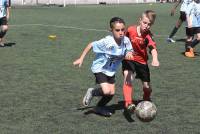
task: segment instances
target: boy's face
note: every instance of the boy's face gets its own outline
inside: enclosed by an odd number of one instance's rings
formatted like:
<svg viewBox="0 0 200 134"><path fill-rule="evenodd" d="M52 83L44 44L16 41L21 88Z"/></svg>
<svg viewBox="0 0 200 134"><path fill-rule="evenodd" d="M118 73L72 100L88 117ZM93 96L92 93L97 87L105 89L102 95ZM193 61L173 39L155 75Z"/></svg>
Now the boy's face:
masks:
<svg viewBox="0 0 200 134"><path fill-rule="evenodd" d="M124 37L125 33L125 25L122 23L115 23L112 29L111 30L115 39L120 39Z"/></svg>
<svg viewBox="0 0 200 134"><path fill-rule="evenodd" d="M149 19L144 15L143 15L141 19L140 17L140 24L141 32L144 33L149 31L151 26L151 23Z"/></svg>

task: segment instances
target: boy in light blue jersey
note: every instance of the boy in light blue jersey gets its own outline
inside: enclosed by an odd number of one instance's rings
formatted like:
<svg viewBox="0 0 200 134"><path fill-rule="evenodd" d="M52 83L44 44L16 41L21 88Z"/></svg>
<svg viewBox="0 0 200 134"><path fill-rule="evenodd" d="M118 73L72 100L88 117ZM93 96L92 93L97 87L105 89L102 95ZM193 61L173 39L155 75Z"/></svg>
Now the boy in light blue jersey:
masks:
<svg viewBox="0 0 200 134"><path fill-rule="evenodd" d="M186 11L187 19L188 31L189 35L187 39L186 46L185 56L191 58L195 57L194 51L193 48L199 43L200 37L200 0L195 0L190 4L189 5ZM196 33L197 37L197 38L193 40L193 37Z"/></svg>
<svg viewBox="0 0 200 134"><path fill-rule="evenodd" d="M118 17L115 17L110 20L110 26L112 34L107 36L101 40L90 43L87 46L84 50L79 58L72 63L75 65L79 65L80 68L86 55L90 50L92 48L94 49L93 50L96 55L96 57L93 62L92 65L91 69L96 79L96 83L100 85L100 87L96 88L89 88L86 93L83 99L83 105L88 107L91 101L94 96L102 96L101 100L99 101L97 105L94 109L94 113L95 112L104 116L111 116L112 112L104 106L111 100L115 93L115 74L122 60L126 57L127 59L132 58L132 52L133 52L131 43L129 39L125 36L125 24L124 20Z"/></svg>
<svg viewBox="0 0 200 134"><path fill-rule="evenodd" d="M1 25L0 34L0 47L4 47L5 46L3 42L3 38L5 35L8 29L8 20L10 16L9 8L10 6L10 2L11 4L10 0L0 0L0 27Z"/></svg>

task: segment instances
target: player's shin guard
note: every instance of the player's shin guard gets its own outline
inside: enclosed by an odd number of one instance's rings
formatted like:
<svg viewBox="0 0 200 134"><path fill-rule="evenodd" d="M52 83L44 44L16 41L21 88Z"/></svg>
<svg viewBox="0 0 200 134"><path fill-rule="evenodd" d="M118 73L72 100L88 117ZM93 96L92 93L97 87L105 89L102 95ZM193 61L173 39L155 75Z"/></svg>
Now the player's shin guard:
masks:
<svg viewBox="0 0 200 134"><path fill-rule="evenodd" d="M123 87L123 92L125 104L125 107L128 107L128 105L133 103L132 97L132 93L133 89L132 86L128 84L124 84Z"/></svg>
<svg viewBox="0 0 200 134"><path fill-rule="evenodd" d="M152 89L150 88L143 88L143 100L148 101L152 100L151 99L150 97L151 95Z"/></svg>
<svg viewBox="0 0 200 134"><path fill-rule="evenodd" d="M114 95L104 95L100 100L97 105L97 106L101 107L104 106L111 101Z"/></svg>

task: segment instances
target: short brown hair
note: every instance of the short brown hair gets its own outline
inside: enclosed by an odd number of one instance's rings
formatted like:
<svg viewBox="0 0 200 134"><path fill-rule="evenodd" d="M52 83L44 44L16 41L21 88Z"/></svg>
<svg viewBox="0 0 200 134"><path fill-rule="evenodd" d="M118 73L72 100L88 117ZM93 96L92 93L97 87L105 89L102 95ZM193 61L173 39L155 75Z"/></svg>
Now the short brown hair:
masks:
<svg viewBox="0 0 200 134"><path fill-rule="evenodd" d="M113 29L115 23L123 23L125 26L125 22L122 18L118 17L113 17L112 19L111 17L110 24L110 28Z"/></svg>

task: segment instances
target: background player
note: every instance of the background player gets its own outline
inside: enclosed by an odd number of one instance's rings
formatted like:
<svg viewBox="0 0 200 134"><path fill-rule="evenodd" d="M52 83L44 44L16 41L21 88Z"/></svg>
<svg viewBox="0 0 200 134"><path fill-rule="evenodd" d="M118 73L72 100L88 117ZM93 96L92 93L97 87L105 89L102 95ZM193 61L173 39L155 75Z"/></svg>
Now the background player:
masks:
<svg viewBox="0 0 200 134"><path fill-rule="evenodd" d="M188 31L188 37L186 43L186 47L185 56L191 58L195 57L194 50L193 48L199 43L200 39L200 0L194 0L193 2L189 4L187 9L186 12L187 19ZM193 40L193 37L196 33L196 36L197 34L196 39Z"/></svg>
<svg viewBox="0 0 200 134"><path fill-rule="evenodd" d="M182 24L182 23L186 21L186 16L185 12L187 8L187 6L193 1L191 0L178 0L174 6L171 11L171 16L174 16L176 9L180 3L182 3L180 9L180 16L176 23L175 27L174 27L169 36L167 39L167 42L171 43L175 43L175 40L173 40L173 37L176 33Z"/></svg>
<svg viewBox="0 0 200 134"><path fill-rule="evenodd" d="M0 5L1 3L0 8L0 27L1 25L0 34L0 47L4 47L5 46L3 42L3 38L6 34L6 33L8 30L8 22L10 15L10 7L11 1L9 0L0 0Z"/></svg>

